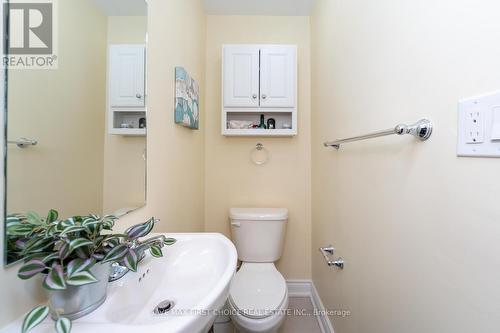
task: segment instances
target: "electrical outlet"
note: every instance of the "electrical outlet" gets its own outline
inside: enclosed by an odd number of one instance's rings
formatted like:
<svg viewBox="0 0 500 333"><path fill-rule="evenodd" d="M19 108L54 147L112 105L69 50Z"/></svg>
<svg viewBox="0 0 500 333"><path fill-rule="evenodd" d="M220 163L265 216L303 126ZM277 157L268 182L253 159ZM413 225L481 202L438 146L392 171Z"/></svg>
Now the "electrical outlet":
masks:
<svg viewBox="0 0 500 333"><path fill-rule="evenodd" d="M467 112L465 121L466 121L465 139L466 143L471 144L476 144L483 143L485 135L484 130L484 120L483 113L479 110L471 110Z"/></svg>
<svg viewBox="0 0 500 333"><path fill-rule="evenodd" d="M465 157L500 157L500 91L484 95L465 99L459 101L458 110L458 120L457 155Z"/></svg>

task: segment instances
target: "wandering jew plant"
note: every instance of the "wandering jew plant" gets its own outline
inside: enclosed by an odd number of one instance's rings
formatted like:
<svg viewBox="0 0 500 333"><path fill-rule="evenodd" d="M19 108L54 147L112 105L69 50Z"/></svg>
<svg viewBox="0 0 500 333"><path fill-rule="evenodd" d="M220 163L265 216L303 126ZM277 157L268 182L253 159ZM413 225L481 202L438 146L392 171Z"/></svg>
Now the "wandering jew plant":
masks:
<svg viewBox="0 0 500 333"><path fill-rule="evenodd" d="M154 217L144 223L136 225L128 229L122 234L111 234L116 217L109 215L102 217L96 215L82 216L76 216L66 219L59 219L57 211L51 210L46 218L42 218L33 212L26 215L12 215L7 217L7 233L9 237L16 237L15 246L20 257L24 257L24 264L18 272L18 277L24 280L29 279L39 274L43 274L43 288L50 290L64 290L69 286L81 286L94 283L99 280L89 270L97 263L106 263L117 262L133 271L137 271L137 265L141 258L141 248L136 246L137 240L149 234L153 229L155 222ZM27 314L22 325L22 333L27 332L42 322L49 314L50 304L36 307ZM68 333L71 329L71 320L57 315L55 327L57 333ZM173 245L176 239L168 238L162 244L150 246L150 254L155 257L163 256L161 248L165 245Z"/></svg>

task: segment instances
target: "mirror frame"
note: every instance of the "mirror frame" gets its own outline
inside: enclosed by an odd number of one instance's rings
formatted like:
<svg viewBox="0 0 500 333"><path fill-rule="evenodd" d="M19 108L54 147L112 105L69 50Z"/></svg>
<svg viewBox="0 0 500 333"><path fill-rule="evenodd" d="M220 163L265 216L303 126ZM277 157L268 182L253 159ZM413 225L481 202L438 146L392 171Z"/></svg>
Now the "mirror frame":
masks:
<svg viewBox="0 0 500 333"><path fill-rule="evenodd" d="M3 84L3 92L2 90L3 106L2 110L3 118L2 117L3 125L3 137L2 135L3 143L2 145L3 153L2 159L3 163L3 185L2 192L3 196L2 205L3 205L2 214L3 231L1 236L3 237L3 246L1 250L3 251L3 263L4 267L8 267L13 266L22 261L22 257L12 262L8 262L7 250L8 245L6 241L7 237L7 230L6 226L7 214L7 167L8 131L8 67L4 65L2 60ZM3 22L2 31L3 35L10 34L9 28L10 10L10 0L2 0L2 6ZM2 49L4 56L9 56L8 49L4 50L5 45L2 41ZM4 14L3 10L7 8L8 12Z"/></svg>

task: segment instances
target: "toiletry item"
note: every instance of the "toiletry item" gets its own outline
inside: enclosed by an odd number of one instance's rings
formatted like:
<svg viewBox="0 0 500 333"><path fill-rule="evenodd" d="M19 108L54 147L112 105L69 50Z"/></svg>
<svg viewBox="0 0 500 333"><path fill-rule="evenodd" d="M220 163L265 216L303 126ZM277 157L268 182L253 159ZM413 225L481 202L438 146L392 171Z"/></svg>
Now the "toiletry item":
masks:
<svg viewBox="0 0 500 333"><path fill-rule="evenodd" d="M132 126L130 124L126 123L123 123L119 126L123 129L131 128Z"/></svg>
<svg viewBox="0 0 500 333"><path fill-rule="evenodd" d="M282 126L283 129L292 129L292 126L290 124L286 123L285 122Z"/></svg>
<svg viewBox="0 0 500 333"><path fill-rule="evenodd" d="M276 123L275 119L271 118L270 117L267 121L267 128L270 129L276 129Z"/></svg>
<svg viewBox="0 0 500 333"><path fill-rule="evenodd" d="M266 129L267 127L265 123L265 119L264 114L261 114L260 117L260 125L257 127L261 129Z"/></svg>
<svg viewBox="0 0 500 333"><path fill-rule="evenodd" d="M139 128L142 128L140 129L146 128L146 118L140 118L139 121Z"/></svg>
<svg viewBox="0 0 500 333"><path fill-rule="evenodd" d="M237 120L231 120L229 121L228 122L228 129L245 129L252 128L253 126L253 122L249 121Z"/></svg>

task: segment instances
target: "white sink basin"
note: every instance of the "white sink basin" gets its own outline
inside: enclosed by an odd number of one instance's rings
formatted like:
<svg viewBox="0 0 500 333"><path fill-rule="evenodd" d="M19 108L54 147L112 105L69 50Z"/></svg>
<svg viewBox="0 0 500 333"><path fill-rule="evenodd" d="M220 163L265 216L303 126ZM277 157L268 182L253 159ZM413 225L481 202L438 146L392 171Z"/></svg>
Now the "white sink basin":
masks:
<svg viewBox="0 0 500 333"><path fill-rule="evenodd" d="M203 233L199 234L166 234L166 236L176 238L177 243L169 247L164 247L164 258L153 258L149 255L139 264L138 273L130 272L121 279L109 285L107 301L94 312L73 322L72 333L107 333L111 332L124 333L146 332L151 333L188 333L207 332L216 317L216 312L222 308L228 296L230 282L236 270L237 254L234 246L224 235L216 234ZM158 316L152 312L158 304L166 299L175 303L172 311ZM31 332L54 332L53 321L48 319ZM20 333L22 318L2 331Z"/></svg>

